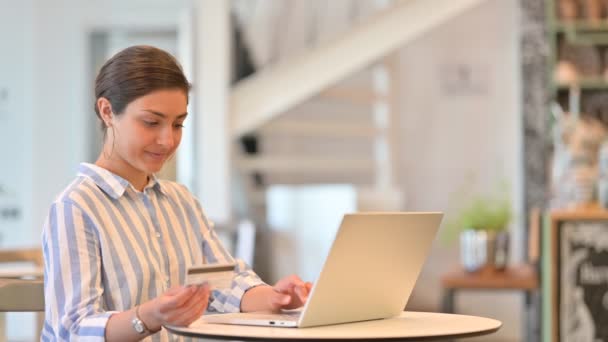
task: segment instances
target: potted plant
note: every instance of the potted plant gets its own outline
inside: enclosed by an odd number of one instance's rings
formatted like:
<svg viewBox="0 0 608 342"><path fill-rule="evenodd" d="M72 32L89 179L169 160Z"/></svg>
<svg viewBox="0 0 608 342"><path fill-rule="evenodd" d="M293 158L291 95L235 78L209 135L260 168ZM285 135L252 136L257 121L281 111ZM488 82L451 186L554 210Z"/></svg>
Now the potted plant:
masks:
<svg viewBox="0 0 608 342"><path fill-rule="evenodd" d="M508 227L513 215L512 209L507 190L502 192L498 195L479 195L472 198L458 213L454 220L449 223L447 229L448 233L453 236L457 233L459 234L461 263L467 271L475 271L485 266L500 270L505 269L508 258L508 248L509 242Z"/></svg>

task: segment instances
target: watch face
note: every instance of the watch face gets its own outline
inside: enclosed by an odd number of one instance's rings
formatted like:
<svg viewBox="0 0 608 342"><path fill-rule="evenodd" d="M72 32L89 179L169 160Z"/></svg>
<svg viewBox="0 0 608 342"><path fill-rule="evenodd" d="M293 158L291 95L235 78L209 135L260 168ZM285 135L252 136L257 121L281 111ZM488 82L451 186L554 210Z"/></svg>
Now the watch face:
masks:
<svg viewBox="0 0 608 342"><path fill-rule="evenodd" d="M142 334L146 331L145 330L143 323L140 320L135 318L132 322L133 326L134 329L137 333Z"/></svg>

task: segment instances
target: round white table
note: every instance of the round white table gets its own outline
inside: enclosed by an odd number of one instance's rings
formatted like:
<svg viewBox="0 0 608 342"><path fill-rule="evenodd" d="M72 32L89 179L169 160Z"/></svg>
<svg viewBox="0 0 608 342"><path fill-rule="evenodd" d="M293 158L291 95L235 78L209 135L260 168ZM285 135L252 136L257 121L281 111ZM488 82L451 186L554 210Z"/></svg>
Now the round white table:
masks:
<svg viewBox="0 0 608 342"><path fill-rule="evenodd" d="M481 317L451 314L416 312L404 312L399 316L387 319L307 328L286 328L215 324L207 323L201 320L196 321L188 327L165 326L169 332L177 335L202 338L238 340L248 341L265 340L278 341L282 340L311 341L331 341L344 340L391 341L426 340L480 336L495 332L503 325L500 321Z"/></svg>

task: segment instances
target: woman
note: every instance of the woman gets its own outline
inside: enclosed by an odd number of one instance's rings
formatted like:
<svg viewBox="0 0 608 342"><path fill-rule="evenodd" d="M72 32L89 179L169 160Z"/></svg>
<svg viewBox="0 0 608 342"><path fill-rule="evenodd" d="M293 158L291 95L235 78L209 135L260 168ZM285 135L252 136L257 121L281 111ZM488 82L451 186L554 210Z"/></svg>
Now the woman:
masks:
<svg viewBox="0 0 608 342"><path fill-rule="evenodd" d="M154 175L175 152L180 143L183 124L187 116L189 84L176 60L166 52L149 46L134 46L120 52L107 61L100 71L95 84L95 110L104 131L104 146L95 164L81 164L76 178L57 198L52 205L42 234L45 263L45 283L46 319L42 334L43 341L78 340L137 341L149 336L156 341L168 341L168 336L162 324L188 325L206 312L228 312L291 309L303 305L312 286L295 276L286 277L273 286L266 285L248 266L239 261L231 288L211 290L207 285L184 287L186 268L195 264L232 262L232 258L222 246L206 218L199 203L186 188L173 182L156 179Z"/></svg>

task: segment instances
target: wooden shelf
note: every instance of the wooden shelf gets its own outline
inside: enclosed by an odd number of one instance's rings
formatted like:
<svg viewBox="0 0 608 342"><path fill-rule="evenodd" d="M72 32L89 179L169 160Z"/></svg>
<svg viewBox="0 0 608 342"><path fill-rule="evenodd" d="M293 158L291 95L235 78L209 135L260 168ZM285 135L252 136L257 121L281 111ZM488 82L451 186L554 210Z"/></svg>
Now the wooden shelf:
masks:
<svg viewBox="0 0 608 342"><path fill-rule="evenodd" d="M573 86L577 86L583 90L608 90L608 80L601 77L595 78L584 78L577 81L576 83L568 84L563 83L557 84L557 88L562 91L568 90Z"/></svg>
<svg viewBox="0 0 608 342"><path fill-rule="evenodd" d="M581 32L596 32L601 33L605 32L608 33L608 18L600 21L579 20L569 21L557 21L555 25L555 31L560 32L568 32L572 31Z"/></svg>
<svg viewBox="0 0 608 342"><path fill-rule="evenodd" d="M608 220L608 210L599 206L598 204L593 204L584 206L567 209L563 209L555 210L550 211L550 217L552 222L572 220Z"/></svg>
<svg viewBox="0 0 608 342"><path fill-rule="evenodd" d="M562 24L558 24L556 27L554 32L558 34L563 34L566 40L571 44L590 45L608 45L608 24L604 22L593 23L589 22L578 22L580 23Z"/></svg>
<svg viewBox="0 0 608 342"><path fill-rule="evenodd" d="M509 266L506 270L500 271L490 268L485 268L476 272L468 272L462 269L452 271L442 276L441 281L442 287L448 289L500 289L531 290L539 287L539 281L537 271L529 264Z"/></svg>

